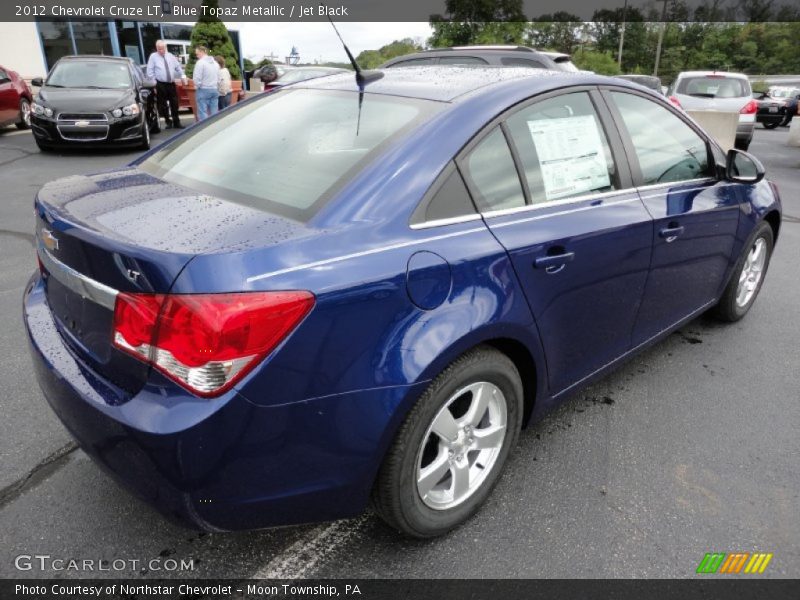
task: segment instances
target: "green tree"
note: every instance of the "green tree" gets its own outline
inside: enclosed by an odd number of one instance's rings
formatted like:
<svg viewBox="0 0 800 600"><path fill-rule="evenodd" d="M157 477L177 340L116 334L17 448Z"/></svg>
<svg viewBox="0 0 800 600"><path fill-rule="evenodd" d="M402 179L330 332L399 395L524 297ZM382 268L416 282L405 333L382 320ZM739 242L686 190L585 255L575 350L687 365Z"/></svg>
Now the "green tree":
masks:
<svg viewBox="0 0 800 600"><path fill-rule="evenodd" d="M579 69L592 71L598 74L607 75L618 75L620 72L617 62L609 52L601 52L594 50L584 49L580 49L572 55L573 62Z"/></svg>
<svg viewBox="0 0 800 600"><path fill-rule="evenodd" d="M527 43L535 48L545 50L552 50L571 54L578 45L583 27L581 17L562 11L552 14L541 15L527 28Z"/></svg>
<svg viewBox="0 0 800 600"><path fill-rule="evenodd" d="M222 55L225 59L225 65L230 72L232 79L236 80L241 79L241 73L238 62L238 56L228 31L224 24L218 17L201 13L201 17L193 27L190 41L189 58L186 70L187 75L191 78L196 61L194 53L196 47L202 45L208 48L208 55L213 56ZM218 0L203 0L202 5L212 9L218 8Z"/></svg>
<svg viewBox="0 0 800 600"><path fill-rule="evenodd" d="M417 52L423 49L419 44L410 38L405 38L401 40L396 40L376 50L364 50L355 58L360 67L364 69L372 69L393 58L407 54Z"/></svg>
<svg viewBox="0 0 800 600"><path fill-rule="evenodd" d="M433 29L433 34L428 42L431 47L445 47L458 45L502 43L507 44L523 44L527 21L522 9L523 0L446 0L445 5L447 16L437 14L430 17L430 23Z"/></svg>

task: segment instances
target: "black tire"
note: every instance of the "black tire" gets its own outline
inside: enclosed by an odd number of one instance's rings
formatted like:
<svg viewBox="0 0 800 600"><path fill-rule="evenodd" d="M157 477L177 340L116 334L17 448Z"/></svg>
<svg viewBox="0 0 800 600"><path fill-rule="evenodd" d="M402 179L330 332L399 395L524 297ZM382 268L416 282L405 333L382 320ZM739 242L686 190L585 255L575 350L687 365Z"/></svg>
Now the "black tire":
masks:
<svg viewBox="0 0 800 600"><path fill-rule="evenodd" d="M15 124L16 128L21 130L25 130L30 128L30 103L27 99L23 98L20 101L20 111L19 120Z"/></svg>
<svg viewBox="0 0 800 600"><path fill-rule="evenodd" d="M774 236L771 226L767 223L762 221L754 230L744 247L741 255L734 268L730 279L719 302L711 311L714 316L720 320L728 322L736 322L745 316L752 306L758 295L765 279L774 245ZM761 271L761 275L753 294L746 303L741 307L737 301L737 295L740 278L745 267L750 252L761 238L766 245L766 254L764 266Z"/></svg>
<svg viewBox="0 0 800 600"><path fill-rule="evenodd" d="M150 149L151 145L150 132L150 128L148 123L146 119L143 119L142 132L142 138L143 140L139 147L139 149L146 151Z"/></svg>
<svg viewBox="0 0 800 600"><path fill-rule="evenodd" d="M391 526L413 537L428 538L443 534L462 524L474 514L491 492L498 480L509 452L514 447L521 427L523 403L523 389L519 373L511 360L500 352L487 346L480 346L466 353L446 368L429 386L402 424L379 470L372 494L372 503L377 513ZM457 393L466 386L484 382L499 389L505 399L506 414L505 435L487 472L461 503L449 508L438 509L432 508L424 502L417 489L417 469L434 434L430 432L435 418L453 398L465 398ZM478 465L474 449L462 452L469 469ZM471 435L479 436L477 427ZM452 475L447 471L445 478ZM449 406L455 406L457 399Z"/></svg>
<svg viewBox="0 0 800 600"><path fill-rule="evenodd" d="M52 151L52 147L48 145L41 142L38 138L34 138L37 146L41 152L50 152Z"/></svg>
<svg viewBox="0 0 800 600"><path fill-rule="evenodd" d="M783 127L789 126L793 118L793 115L789 114L791 115L787 115L780 125Z"/></svg>
<svg viewBox="0 0 800 600"><path fill-rule="evenodd" d="M774 129L778 127L781 123L782 122L776 121L772 122L763 122L762 124L765 129Z"/></svg>

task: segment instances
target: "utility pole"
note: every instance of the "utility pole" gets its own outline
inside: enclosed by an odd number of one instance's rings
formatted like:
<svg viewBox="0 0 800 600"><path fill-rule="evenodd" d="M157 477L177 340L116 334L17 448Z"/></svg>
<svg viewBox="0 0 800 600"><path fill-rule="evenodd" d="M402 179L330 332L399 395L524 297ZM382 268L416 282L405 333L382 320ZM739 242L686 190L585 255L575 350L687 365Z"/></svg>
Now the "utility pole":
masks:
<svg viewBox="0 0 800 600"><path fill-rule="evenodd" d="M663 0L664 4L662 12L661 23L661 31L660 29L657 45L655 60L654 72L653 75L657 77L660 59L661 50L665 31L666 27L666 22L667 0Z"/></svg>
<svg viewBox="0 0 800 600"><path fill-rule="evenodd" d="M625 0L623 10L623 19L621 29L619 45L618 54L618 66L621 71L622 65L622 57L626 24L626 16L628 0Z"/></svg>

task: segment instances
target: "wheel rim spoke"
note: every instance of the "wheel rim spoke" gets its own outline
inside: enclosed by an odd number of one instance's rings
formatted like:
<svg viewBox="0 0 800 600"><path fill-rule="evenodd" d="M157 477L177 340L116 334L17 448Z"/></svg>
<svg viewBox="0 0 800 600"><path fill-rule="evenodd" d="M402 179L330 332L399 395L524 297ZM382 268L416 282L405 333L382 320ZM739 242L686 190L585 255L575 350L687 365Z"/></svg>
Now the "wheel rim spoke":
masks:
<svg viewBox="0 0 800 600"><path fill-rule="evenodd" d="M424 499L437 483L439 483L450 468L449 458L446 450L440 446L440 452L434 461L420 471L417 483L419 492Z"/></svg>
<svg viewBox="0 0 800 600"><path fill-rule="evenodd" d="M466 414L463 420L467 423L474 427L478 426L485 415L491 395L495 392L496 388L487 384L478 384L472 391L472 401Z"/></svg>
<svg viewBox="0 0 800 600"><path fill-rule="evenodd" d="M505 425L497 425L495 426L474 430L474 445L476 449L490 449L497 448L501 446L505 436Z"/></svg>
<svg viewBox="0 0 800 600"><path fill-rule="evenodd" d="M453 500L457 501L463 498L469 490L470 479L469 472L469 462L465 459L453 464L452 473L453 478L452 489Z"/></svg>
<svg viewBox="0 0 800 600"><path fill-rule="evenodd" d="M433 432L447 442L454 441L458 436L458 425L451 412L447 408L438 414L433 424Z"/></svg>

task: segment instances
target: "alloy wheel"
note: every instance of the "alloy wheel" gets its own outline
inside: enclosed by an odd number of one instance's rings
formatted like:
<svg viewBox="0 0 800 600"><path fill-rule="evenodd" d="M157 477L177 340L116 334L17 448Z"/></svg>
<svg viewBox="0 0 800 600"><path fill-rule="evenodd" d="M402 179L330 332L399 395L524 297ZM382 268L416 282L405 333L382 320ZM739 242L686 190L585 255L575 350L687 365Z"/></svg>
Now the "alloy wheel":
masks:
<svg viewBox="0 0 800 600"><path fill-rule="evenodd" d="M762 278L765 264L766 264L767 246L766 241L760 236L754 243L747 256L740 275L736 296L736 303L741 308L745 307L752 299L757 290Z"/></svg>
<svg viewBox="0 0 800 600"><path fill-rule="evenodd" d="M483 381L465 386L454 393L439 411L429 426L417 455L416 469L417 491L424 504L435 510L445 510L460 505L479 489L497 462L506 435L507 415L506 399L499 387L491 383Z"/></svg>

